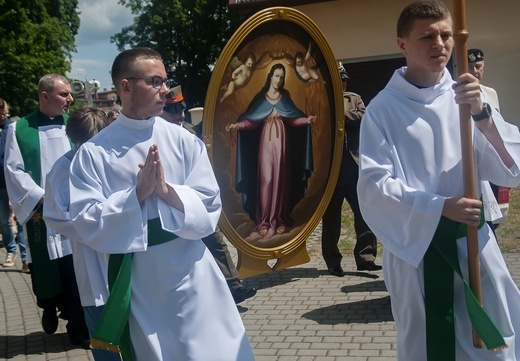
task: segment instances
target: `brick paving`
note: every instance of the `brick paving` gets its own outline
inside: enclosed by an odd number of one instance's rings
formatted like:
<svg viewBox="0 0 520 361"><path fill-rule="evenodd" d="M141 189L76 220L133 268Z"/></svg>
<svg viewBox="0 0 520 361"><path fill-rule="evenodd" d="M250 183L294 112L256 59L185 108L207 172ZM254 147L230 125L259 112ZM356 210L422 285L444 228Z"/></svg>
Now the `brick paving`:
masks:
<svg viewBox="0 0 520 361"><path fill-rule="evenodd" d="M395 328L390 309L390 300L385 288L381 272L356 272L353 257L345 257L342 264L347 274L342 279L329 275L322 260L316 252L310 252L312 258L309 263L263 275L248 278L243 282L258 289L257 295L238 306L248 334L257 361L380 361L396 359ZM41 310L37 308L31 288L30 275L22 272L19 256L15 268L0 268L0 360L61 361L93 361L91 351L69 346L64 324L61 320L58 330L54 335L45 335L40 324ZM512 253L503 255L515 281L520 285L520 253ZM309 250L319 248L319 236L317 230L307 241ZM5 260L5 248L0 248L0 261Z"/></svg>

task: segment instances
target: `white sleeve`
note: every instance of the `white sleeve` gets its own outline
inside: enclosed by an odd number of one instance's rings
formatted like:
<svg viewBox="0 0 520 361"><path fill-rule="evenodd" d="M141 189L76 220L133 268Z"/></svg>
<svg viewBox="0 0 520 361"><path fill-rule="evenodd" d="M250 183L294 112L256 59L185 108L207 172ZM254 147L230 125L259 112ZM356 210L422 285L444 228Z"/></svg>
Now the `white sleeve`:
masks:
<svg viewBox="0 0 520 361"><path fill-rule="evenodd" d="M159 211L164 228L176 233L180 237L188 239L199 239L205 237L214 232L220 216L221 208L220 190L212 169L205 146L198 138L193 137L191 142L183 149L191 151L185 153L187 170L187 176L181 185L168 182L170 186L176 191L184 206L184 213L183 213L168 205L163 200L158 201Z"/></svg>
<svg viewBox="0 0 520 361"><path fill-rule="evenodd" d="M61 157L55 164L47 176L46 180L45 191L46 196L43 208L43 216L44 220L48 226L71 240L76 240L80 238L76 230L72 224L69 211L70 200L69 195L69 171L70 161L65 157Z"/></svg>
<svg viewBox="0 0 520 361"><path fill-rule="evenodd" d="M493 120L498 131L503 141L505 148L514 160L515 165L509 169L507 168L494 148L480 131L476 127L474 141L477 155L475 160L478 168L479 177L483 180L487 180L498 185L510 187L517 187L520 183L520 172L519 168L520 162L520 133L518 127L506 122L503 118L501 114L493 109L492 114Z"/></svg>
<svg viewBox="0 0 520 361"><path fill-rule="evenodd" d="M33 211L44 194L43 188L36 184L29 174L25 172L25 166L16 137L16 122L9 125L7 134L5 154L4 167L6 181L6 185L9 197L14 213L21 224L26 223L32 215Z"/></svg>
<svg viewBox="0 0 520 361"><path fill-rule="evenodd" d="M101 178L95 166L96 161L83 145L78 151L72 162L70 172L70 215L77 232L80 236L78 241L101 253L126 253L143 251L147 249L146 218L144 218L137 197L135 187L114 192L105 197Z"/></svg>
<svg viewBox="0 0 520 361"><path fill-rule="evenodd" d="M379 239L389 251L414 267L418 267L429 246L440 219L444 202L444 197L407 186L397 175L400 165L399 161L393 153L381 123L373 119L370 110L365 113L361 126L360 147L360 169L357 189L360 208L366 222Z"/></svg>

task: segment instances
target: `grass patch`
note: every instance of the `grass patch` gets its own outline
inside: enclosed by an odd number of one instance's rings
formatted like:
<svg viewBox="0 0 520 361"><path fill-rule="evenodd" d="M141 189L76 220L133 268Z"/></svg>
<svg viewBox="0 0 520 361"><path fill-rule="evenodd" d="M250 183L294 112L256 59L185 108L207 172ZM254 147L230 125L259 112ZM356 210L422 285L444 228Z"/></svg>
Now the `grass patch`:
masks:
<svg viewBox="0 0 520 361"><path fill-rule="evenodd" d="M496 229L496 232L500 248L505 253L520 253L520 192L520 188L510 189L509 212L505 222Z"/></svg>

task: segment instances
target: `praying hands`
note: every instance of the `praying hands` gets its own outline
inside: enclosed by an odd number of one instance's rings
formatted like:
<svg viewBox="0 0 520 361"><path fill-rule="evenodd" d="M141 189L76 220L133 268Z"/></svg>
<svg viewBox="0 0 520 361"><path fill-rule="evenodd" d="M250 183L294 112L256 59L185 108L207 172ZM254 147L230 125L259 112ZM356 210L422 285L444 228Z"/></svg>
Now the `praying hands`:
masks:
<svg viewBox="0 0 520 361"><path fill-rule="evenodd" d="M138 181L136 187L136 191L139 202L141 202L150 195L155 192L158 196L179 210L184 212L184 207L180 199L174 189L167 184L164 179L164 169L161 162L157 145L150 146L149 151L144 163L138 165L140 169L138 175Z"/></svg>

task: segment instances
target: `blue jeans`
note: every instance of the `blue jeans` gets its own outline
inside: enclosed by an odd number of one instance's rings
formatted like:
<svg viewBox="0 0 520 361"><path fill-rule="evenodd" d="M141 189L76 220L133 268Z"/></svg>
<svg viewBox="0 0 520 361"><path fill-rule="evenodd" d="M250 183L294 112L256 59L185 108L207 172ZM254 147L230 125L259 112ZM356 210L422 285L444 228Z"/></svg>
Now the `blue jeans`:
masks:
<svg viewBox="0 0 520 361"><path fill-rule="evenodd" d="M26 247L24 238L23 229L17 221L18 233L15 239L10 222L10 214L9 201L8 194L6 188L0 188L0 231L4 245L6 249L7 253L16 253L16 242L19 245L22 262L26 262Z"/></svg>
<svg viewBox="0 0 520 361"><path fill-rule="evenodd" d="M98 306L100 307L92 306L87 306L83 308L85 317L85 321L87 325L91 339L93 334L101 316L104 306ZM114 352L108 351L106 350L92 349L92 353L95 361L120 361L121 359L119 354Z"/></svg>

